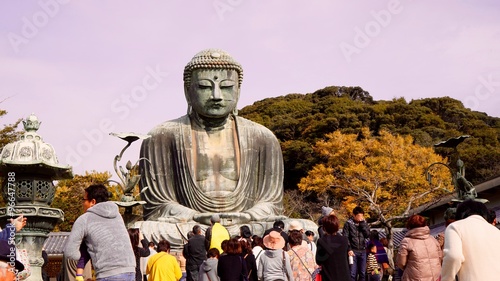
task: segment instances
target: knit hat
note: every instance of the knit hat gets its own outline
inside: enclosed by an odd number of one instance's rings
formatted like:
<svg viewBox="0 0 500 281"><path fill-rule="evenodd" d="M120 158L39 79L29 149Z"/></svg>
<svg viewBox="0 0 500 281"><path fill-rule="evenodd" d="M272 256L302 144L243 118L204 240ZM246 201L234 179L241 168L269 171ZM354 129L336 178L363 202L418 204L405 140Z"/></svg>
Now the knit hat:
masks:
<svg viewBox="0 0 500 281"><path fill-rule="evenodd" d="M322 206L321 210L322 214L322 216L327 216L331 214L334 210L331 208L326 206Z"/></svg>

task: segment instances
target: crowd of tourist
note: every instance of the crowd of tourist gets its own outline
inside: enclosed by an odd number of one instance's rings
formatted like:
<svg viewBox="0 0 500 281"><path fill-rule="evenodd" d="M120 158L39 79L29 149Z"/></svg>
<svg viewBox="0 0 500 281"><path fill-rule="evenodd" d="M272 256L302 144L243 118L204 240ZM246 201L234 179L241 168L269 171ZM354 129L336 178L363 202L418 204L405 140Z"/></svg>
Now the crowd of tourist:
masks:
<svg viewBox="0 0 500 281"><path fill-rule="evenodd" d="M273 227L265 231L262 236L254 235L247 226L241 226L239 235L235 237L230 237L228 231L220 223L220 219L216 214L210 219L211 225L206 231L203 238L198 225L194 226L190 237L184 247L183 255L186 260L186 280L191 281L197 280L222 281L243 280L247 281L268 280L316 280L320 278L324 280L350 280L349 254L352 247L349 242L349 237L341 235L339 221L332 208L324 208L321 221L322 225L321 237L316 242L314 231L304 229L300 221L296 220L289 221L287 227L283 221L278 220L274 222ZM387 256L376 254L383 263L387 262ZM366 223L363 218L358 216L359 224L362 220L364 228ZM366 245L364 244L358 248L365 250ZM384 251L383 245L379 242L381 250ZM150 275L148 280L156 280ZM204 246L199 242L205 240ZM205 253L205 257L199 258ZM356 212L361 209L357 207ZM378 240L378 236L374 237Z"/></svg>
<svg viewBox="0 0 500 281"><path fill-rule="evenodd" d="M432 236L426 218L419 215L411 215L406 222L407 231L394 256L386 238L380 239L378 231L370 229L361 207L354 208L351 216L341 228L339 220L331 208L323 208L320 232L305 230L299 220L290 220L285 228L285 222L278 220L261 236L253 234L248 226L241 226L239 235L231 237L217 214L212 215L210 227L204 231L200 225L195 225L190 232L182 252L185 261L185 270L181 270L178 256L170 254L171 244L163 239L156 245L145 238L139 229L126 229L115 204L109 204L106 188L100 184L86 188L83 199L85 212L75 223L66 245L63 272L58 280L93 280L84 270L86 264L91 261L96 280L153 281L183 280L196 281L320 280L366 280L371 281L392 280L395 275L406 281L420 280L427 281L441 281L495 280L500 273L495 263L500 259L500 252L494 250L500 246L500 232L496 227L496 216L482 203L470 200L460 203L454 212L446 211L446 230L436 238ZM8 238L26 224L26 218L20 217L0 232L0 280L15 280L15 272L24 270L24 265L17 260L10 265ZM319 239L315 239L315 233L319 233Z"/></svg>
<svg viewBox="0 0 500 281"><path fill-rule="evenodd" d="M378 231L370 229L364 217L364 210L359 207L354 208L351 216L340 232L339 220L332 210L326 208L321 219L321 234L316 245L313 232L304 230L298 221L291 221L286 230L283 221L276 221L273 227L265 232L264 237L253 235L248 228L243 227L239 236L227 239L222 244L222 253L214 248L210 249L204 261L200 263L198 279L186 279L191 280L317 280L317 274L324 280L367 280L371 281L392 280L394 275L400 277L402 281L423 280L494 280L499 272L492 263L499 258L498 251L491 251L492 247L498 246L500 242L500 233L496 227L496 216L482 203L469 200L460 204L456 213L447 211L445 215L447 230L436 238L432 236L426 218L419 215L413 215L408 218L406 224L407 231L396 252L388 246L388 241L385 237L380 239ZM484 243L480 237L481 233L488 237L489 243ZM475 251L472 247L477 247L481 251ZM464 225L474 225L473 229ZM191 257L186 255L188 262Z"/></svg>

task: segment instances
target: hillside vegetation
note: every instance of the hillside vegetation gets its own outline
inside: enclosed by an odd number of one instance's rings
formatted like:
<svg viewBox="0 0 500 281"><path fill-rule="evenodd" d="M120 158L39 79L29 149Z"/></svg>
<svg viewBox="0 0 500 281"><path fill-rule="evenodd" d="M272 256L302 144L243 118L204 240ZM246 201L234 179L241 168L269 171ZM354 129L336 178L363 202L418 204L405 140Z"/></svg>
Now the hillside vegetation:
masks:
<svg viewBox="0 0 500 281"><path fill-rule="evenodd" d="M500 174L500 118L491 117L483 113L469 110L459 101L448 97L419 99L408 102L402 97L388 101L374 101L370 94L359 87L342 87L332 86L307 94L294 94L261 100L240 110L239 115L261 124L272 130L281 143L285 166L285 176L284 185L287 190L295 190L301 178L305 177L313 166L324 161L314 154L313 147L318 140L324 140L327 134L337 131L347 134L360 134L363 127L367 127L374 136L378 135L383 130L396 134L412 136L415 144L427 147L444 140L462 135L472 136L457 147L461 159L465 162L467 179L475 185ZM455 153L451 148L437 148L435 152L451 160L451 167L455 166L456 158L450 158Z"/></svg>

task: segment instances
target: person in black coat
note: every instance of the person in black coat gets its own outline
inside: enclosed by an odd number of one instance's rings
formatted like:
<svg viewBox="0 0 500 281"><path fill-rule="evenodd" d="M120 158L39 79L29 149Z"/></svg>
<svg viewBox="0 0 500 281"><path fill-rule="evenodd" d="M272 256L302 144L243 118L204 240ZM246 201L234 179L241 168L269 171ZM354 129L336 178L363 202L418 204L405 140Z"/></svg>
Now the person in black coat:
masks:
<svg viewBox="0 0 500 281"><path fill-rule="evenodd" d="M350 271L348 263L348 256L349 246L347 238L338 234L339 226L339 219L334 215L330 215L323 218L323 229L326 234L317 241L316 263L321 266L321 276L323 281L336 280L350 280Z"/></svg>
<svg viewBox="0 0 500 281"><path fill-rule="evenodd" d="M202 235L202 230L199 225L195 225L192 230L193 236L189 238L188 243L184 245L183 251L183 255L186 260L186 281L198 281L198 272L200 266L206 258L207 252L205 248L205 236Z"/></svg>
<svg viewBox="0 0 500 281"><path fill-rule="evenodd" d="M140 268L140 258L142 257L146 257L150 255L149 245L149 241L145 238L144 238L142 234L138 228L129 228L128 232L134 253L136 261L136 281L142 281L142 274ZM143 248L139 247L139 243L141 243L142 247Z"/></svg>
<svg viewBox="0 0 500 281"><path fill-rule="evenodd" d="M244 276L248 276L248 273L245 261L241 255L242 251L240 242L235 238L233 238L228 241L226 249L223 251L227 254L220 256L218 261L217 272L221 281L238 281L245 280Z"/></svg>
<svg viewBox="0 0 500 281"><path fill-rule="evenodd" d="M241 256L242 256L246 263L247 270L248 272L247 277L249 281L258 281L257 273L257 269L256 258L253 253L251 244L249 243L247 239L243 238L240 238L239 241L241 245L242 249L242 253Z"/></svg>
<svg viewBox="0 0 500 281"><path fill-rule="evenodd" d="M344 225L342 235L346 237L349 243L350 251L349 255L353 257L353 263L351 266L351 280L357 280L356 276L361 281L365 281L367 260L366 245L366 241L370 235L370 229L368 224L364 218L364 211L360 206L356 206L353 210L353 216L346 221Z"/></svg>
<svg viewBox="0 0 500 281"><path fill-rule="evenodd" d="M49 261L48 259L48 255L46 251L44 250L42 250L42 255L43 261L41 274L42 276L42 281L49 281L49 279L50 279L46 269L47 269L46 267Z"/></svg>

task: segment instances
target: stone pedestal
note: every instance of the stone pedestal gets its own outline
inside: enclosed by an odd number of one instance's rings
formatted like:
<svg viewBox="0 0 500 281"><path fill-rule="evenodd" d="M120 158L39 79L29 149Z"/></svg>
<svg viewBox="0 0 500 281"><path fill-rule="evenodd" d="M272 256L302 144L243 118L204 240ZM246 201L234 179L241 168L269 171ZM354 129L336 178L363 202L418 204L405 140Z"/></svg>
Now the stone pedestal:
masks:
<svg viewBox="0 0 500 281"><path fill-rule="evenodd" d="M43 245L49 233L54 229L55 225L61 221L63 217L63 212L59 209L41 206L16 206L12 211L14 217L23 214L27 219L27 224L15 237L17 251L25 249L27 251L31 268L31 275L25 281L42 281L41 268L43 264L42 251ZM10 210L6 208L0 208L0 221L6 221L11 217Z"/></svg>

